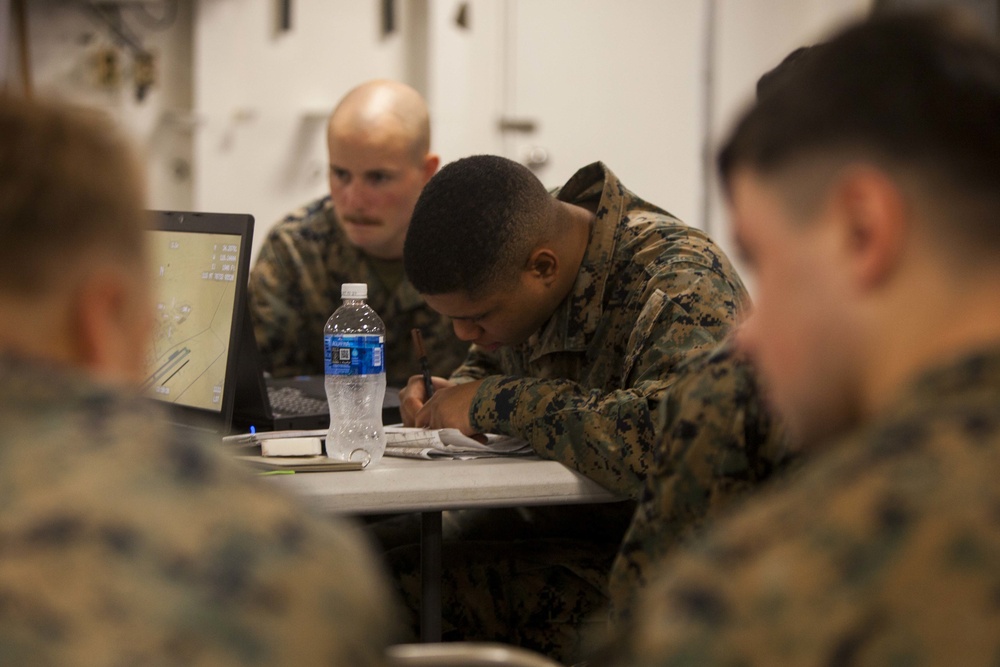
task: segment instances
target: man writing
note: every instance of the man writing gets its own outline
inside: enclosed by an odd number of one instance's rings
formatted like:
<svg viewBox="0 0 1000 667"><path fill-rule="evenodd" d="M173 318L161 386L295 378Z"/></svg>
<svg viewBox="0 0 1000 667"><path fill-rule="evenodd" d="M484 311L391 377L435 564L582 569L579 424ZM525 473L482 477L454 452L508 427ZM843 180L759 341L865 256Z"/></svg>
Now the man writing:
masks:
<svg viewBox="0 0 1000 667"><path fill-rule="evenodd" d="M1000 653L998 478L1000 474L1000 233L1000 51L994 39L939 15L884 17L849 28L808 59L743 117L719 157L738 240L757 276L757 307L737 338L762 371L772 401L810 457L802 470L710 532L706 540L665 561L606 657L595 663L631 665L712 664L993 664Z"/></svg>
<svg viewBox="0 0 1000 667"><path fill-rule="evenodd" d="M402 387L412 371L416 356L411 344L411 329L421 328L433 373L448 374L461 362L469 346L455 338L448 321L427 307L403 274L402 255L404 239L415 202L427 180L438 170L439 157L430 152L430 126L426 105L416 90L395 81L377 80L362 84L345 95L330 117L327 130L330 194L289 215L271 231L250 274L250 312L266 368L276 376L323 374L323 325L341 303L340 288L343 283L362 282L368 284L368 303L386 323L386 365L388 385Z"/></svg>
<svg viewBox="0 0 1000 667"><path fill-rule="evenodd" d="M142 168L114 132L93 113L0 96L0 380L0 467L2 552L0 556L0 647L5 663L41 665L126 664L244 665L249 664L383 664L383 650L394 630L383 578L370 569L371 555L349 525L332 526L261 486L213 443L165 422L158 407L134 390L145 377L153 316L143 210Z"/></svg>
<svg viewBox="0 0 1000 667"><path fill-rule="evenodd" d="M435 394L426 402L420 378L412 378L400 399L405 422L423 426L460 428L464 433L493 432L522 437L543 457L559 460L628 498L637 497L655 437L651 410L669 388L680 362L722 339L748 303L744 288L725 255L705 236L628 191L606 165L597 162L578 171L554 198L523 165L495 156L473 156L448 165L428 183L417 204L403 253L408 277L431 307L451 319L458 337L473 343L468 360L448 379L434 378ZM445 608L458 610L450 621L460 636L503 639L536 648L568 663L578 656L580 623L606 603L607 570L631 516L632 503L532 511L520 530L507 531L501 544L450 544L446 550ZM511 542L508 537L531 537L526 543ZM481 531L461 531L463 539Z"/></svg>

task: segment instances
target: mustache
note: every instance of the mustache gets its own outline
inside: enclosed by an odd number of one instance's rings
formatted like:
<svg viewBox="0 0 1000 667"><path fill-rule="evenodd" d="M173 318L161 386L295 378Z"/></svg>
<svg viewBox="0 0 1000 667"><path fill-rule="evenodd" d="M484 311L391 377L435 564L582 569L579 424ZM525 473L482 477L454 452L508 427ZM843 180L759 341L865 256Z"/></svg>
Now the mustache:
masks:
<svg viewBox="0 0 1000 667"><path fill-rule="evenodd" d="M346 216L341 216L344 221L350 223L354 224L367 225L371 226L381 224L381 221L375 218L353 215L344 215Z"/></svg>

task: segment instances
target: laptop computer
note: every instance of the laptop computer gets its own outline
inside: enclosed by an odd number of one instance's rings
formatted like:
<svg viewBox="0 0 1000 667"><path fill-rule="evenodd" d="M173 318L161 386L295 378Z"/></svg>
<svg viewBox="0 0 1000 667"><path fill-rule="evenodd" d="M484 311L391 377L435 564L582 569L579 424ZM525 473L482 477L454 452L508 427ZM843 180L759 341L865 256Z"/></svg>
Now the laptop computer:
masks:
<svg viewBox="0 0 1000 667"><path fill-rule="evenodd" d="M168 404L174 421L224 433L229 433L236 395L239 348L231 342L237 340L243 324L254 219L245 214L151 211L152 228L148 233L153 273L152 280L156 310L156 322L152 346L147 361L149 372L143 387L146 394Z"/></svg>
<svg viewBox="0 0 1000 667"><path fill-rule="evenodd" d="M177 422L226 433L234 432L325 429L329 427L329 412L323 375L277 379L266 376L247 307L247 290L254 219L248 214L234 214L152 211L154 229L150 232L154 271L154 286L157 309L157 326L145 389L150 396L169 403ZM400 422L398 389L387 388L383 406L383 423Z"/></svg>

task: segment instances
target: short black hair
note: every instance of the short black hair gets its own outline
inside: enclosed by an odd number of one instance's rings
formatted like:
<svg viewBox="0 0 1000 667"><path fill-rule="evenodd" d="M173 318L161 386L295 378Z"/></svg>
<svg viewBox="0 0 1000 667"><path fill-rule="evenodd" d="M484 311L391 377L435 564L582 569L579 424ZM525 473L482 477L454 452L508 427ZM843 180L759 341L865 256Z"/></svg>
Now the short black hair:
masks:
<svg viewBox="0 0 1000 667"><path fill-rule="evenodd" d="M801 46L791 52L776 66L762 75L756 83L756 95L758 99L772 90L776 90L790 73L820 48L819 46Z"/></svg>
<svg viewBox="0 0 1000 667"><path fill-rule="evenodd" d="M956 14L937 12L882 15L848 28L784 72L779 85L769 88L740 120L718 155L718 168L727 187L734 170L743 165L762 175L771 175L821 157L864 157L888 168L905 169L953 211L970 238L990 237L1000 245L1000 49L994 39L961 22Z"/></svg>
<svg viewBox="0 0 1000 667"><path fill-rule="evenodd" d="M506 158L490 155L477 155L458 160L445 166L427 183L416 204L406 236L404 248L404 266L407 277L419 293L432 295L460 292L475 296L502 288L515 277L546 230L554 201L541 183L527 167Z"/></svg>

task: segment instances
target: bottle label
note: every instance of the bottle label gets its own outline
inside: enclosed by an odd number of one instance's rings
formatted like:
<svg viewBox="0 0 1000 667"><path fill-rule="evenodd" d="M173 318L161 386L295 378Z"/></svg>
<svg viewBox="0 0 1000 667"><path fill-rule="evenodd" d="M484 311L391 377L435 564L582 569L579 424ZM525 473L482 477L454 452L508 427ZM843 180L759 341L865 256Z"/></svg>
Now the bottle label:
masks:
<svg viewBox="0 0 1000 667"><path fill-rule="evenodd" d="M384 337L377 335L340 335L330 334L325 336L324 352L325 364L325 371L327 375L365 375L383 373Z"/></svg>

